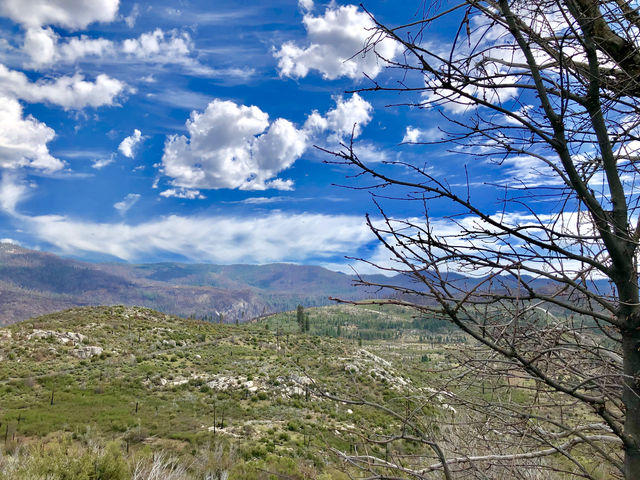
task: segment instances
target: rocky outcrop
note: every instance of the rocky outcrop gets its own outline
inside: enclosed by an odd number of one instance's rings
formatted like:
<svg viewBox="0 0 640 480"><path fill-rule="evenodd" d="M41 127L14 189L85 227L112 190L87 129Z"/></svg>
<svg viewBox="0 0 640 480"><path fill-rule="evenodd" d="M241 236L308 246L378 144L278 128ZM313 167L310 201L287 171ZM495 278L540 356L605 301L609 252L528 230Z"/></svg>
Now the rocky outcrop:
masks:
<svg viewBox="0 0 640 480"><path fill-rule="evenodd" d="M94 356L101 355L103 351L102 347L96 346L85 346L71 350L71 355L81 359L85 359L90 358Z"/></svg>
<svg viewBox="0 0 640 480"><path fill-rule="evenodd" d="M53 338L60 343L66 344L71 343L74 345L79 345L85 342L87 338L85 335L79 333L71 332L62 332L52 331L46 330L34 329L32 333L26 336L28 340L36 339L49 338Z"/></svg>

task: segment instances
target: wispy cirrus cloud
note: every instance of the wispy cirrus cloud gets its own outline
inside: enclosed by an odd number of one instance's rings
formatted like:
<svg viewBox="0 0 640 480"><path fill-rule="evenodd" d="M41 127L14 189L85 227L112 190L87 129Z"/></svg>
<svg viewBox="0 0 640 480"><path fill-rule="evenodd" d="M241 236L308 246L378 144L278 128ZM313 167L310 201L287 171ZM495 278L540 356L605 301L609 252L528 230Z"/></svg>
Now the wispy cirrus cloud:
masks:
<svg viewBox="0 0 640 480"><path fill-rule="evenodd" d="M37 238L54 246L64 253L105 253L124 260L133 261L159 253L180 255L189 260L218 263L242 263L301 262L325 258L337 259L348 253L355 254L364 243L372 240L371 235L360 217L313 214L295 214L274 213L256 218L228 216L187 217L174 215L134 225L122 223L98 223L78 221L62 216L40 216L23 218L23 228L27 228Z"/></svg>
<svg viewBox="0 0 640 480"><path fill-rule="evenodd" d="M78 255L87 254L107 254L126 261L138 261L170 254L180 256L192 261L220 263L257 263L280 262L338 261L346 254L356 255L362 247L375 239L360 216L307 213L288 213L276 211L257 216L247 215L169 215L134 224L119 222L103 223L73 218L63 215L30 215L21 213L18 207L33 191L25 182L11 175L4 175L0 185L0 210L10 216L19 228L35 240L49 244L62 253ZM138 194L130 194L113 206L124 212L139 200Z"/></svg>
<svg viewBox="0 0 640 480"><path fill-rule="evenodd" d="M142 195L138 194L130 193L121 201L114 204L114 208L122 215L123 215L137 203L140 199Z"/></svg>

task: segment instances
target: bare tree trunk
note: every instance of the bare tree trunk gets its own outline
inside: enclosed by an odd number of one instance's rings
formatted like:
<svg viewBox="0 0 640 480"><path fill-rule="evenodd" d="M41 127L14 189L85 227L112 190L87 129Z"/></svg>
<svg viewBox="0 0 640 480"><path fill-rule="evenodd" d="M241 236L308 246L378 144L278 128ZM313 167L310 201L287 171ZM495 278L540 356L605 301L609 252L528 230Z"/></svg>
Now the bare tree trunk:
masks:
<svg viewBox="0 0 640 480"><path fill-rule="evenodd" d="M628 0L468 0L449 5L435 0L424 2L425 15L399 26L386 26L369 15L375 26L362 54L372 54L403 77L378 80L357 92L404 94L407 106L441 114L440 139L415 143L427 157L444 142L452 146L447 152L463 159L465 176L446 169L438 173L437 156L426 159L424 167L416 160L390 160L381 165L358 158L353 140L332 153L338 164L350 165L371 184L380 218L366 217L370 228L397 266L381 268L412 278L417 287L393 281L361 281L362 285L394 289L398 295L390 301L448 320L476 342L457 356L462 372L440 390L450 407L454 399L471 419L467 425L449 423L458 443L442 443L454 473L474 478L529 478L545 470L576 478L640 478L640 306L637 257L640 240L640 176L638 146L640 135L640 16ZM471 168L484 179L476 160L501 170L496 205L488 206L485 188L474 185ZM407 208L394 219L382 204L399 198L420 205L418 214ZM385 58L375 49L384 41L395 41L404 48L403 57ZM422 478L443 468L444 463L434 463L415 477ZM481 392L485 395L455 397L456 389ZM452 214L441 213L447 201ZM474 279L459 280L451 272ZM538 210L538 201L550 207ZM435 31L439 42L428 37ZM389 187L393 194L378 193Z"/></svg>
<svg viewBox="0 0 640 480"><path fill-rule="evenodd" d="M626 480L634 480L640 478L640 384L638 376L640 369L640 332L637 328L623 336L622 347L623 352L624 388L622 396L626 411L624 427L625 443L625 450L624 471Z"/></svg>

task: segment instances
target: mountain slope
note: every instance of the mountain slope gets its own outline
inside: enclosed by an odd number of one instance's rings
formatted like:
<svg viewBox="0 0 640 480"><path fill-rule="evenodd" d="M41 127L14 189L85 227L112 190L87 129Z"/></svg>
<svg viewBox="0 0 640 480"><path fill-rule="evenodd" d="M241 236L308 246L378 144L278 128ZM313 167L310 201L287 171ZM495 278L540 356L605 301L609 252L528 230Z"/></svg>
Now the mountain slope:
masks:
<svg viewBox="0 0 640 480"><path fill-rule="evenodd" d="M340 458L327 452L331 448L348 449L354 442L356 425L366 428L387 428L393 420L366 406L350 406L326 398L319 392L328 391L347 396L363 396L379 402L390 396L419 391L411 380L419 378L423 351L403 352L402 357L385 359L353 343L329 338L290 333L285 336L263 324L221 325L176 318L147 309L116 306L77 308L25 321L0 329L0 419L6 436L4 447L17 450L20 445L61 444L69 447L117 442L119 451L132 464L168 450L193 470L188 478L227 478L222 476L208 476L201 460L214 451L221 453L214 466L226 469L230 479L273 478L260 472L271 472L279 478L304 478L349 479L338 471ZM7 478L87 478L91 477L15 475ZM37 456L48 449L22 449ZM315 382L323 388L316 391Z"/></svg>
<svg viewBox="0 0 640 480"><path fill-rule="evenodd" d="M59 257L53 254L24 249L10 244L0 244L0 325L12 323L33 316L75 306L124 304L144 306L172 314L188 317L219 319L221 313L225 322L243 321L267 313L292 309L299 303L310 307L330 304L328 297L359 298L372 295L368 290L353 288L354 277L315 266L304 266L288 264L256 265L213 265L166 263L142 265L86 263Z"/></svg>
<svg viewBox="0 0 640 480"><path fill-rule="evenodd" d="M217 322L221 316L226 323L242 322L264 314L292 310L299 304L308 307L330 305L329 297L352 299L397 296L402 294L386 289L354 287L355 277L316 266L287 264L247 265L225 265L166 263L136 265L116 263L86 263L64 258L51 254L0 243L0 326L35 316L75 306L102 305L138 305L185 317L207 318ZM364 275L362 279L377 284L391 284L420 289L411 278L399 275L390 279L381 275ZM454 273L448 273L467 287L476 285L481 279L464 277ZM516 279L501 277L497 288L517 288ZM555 286L544 280L535 280L530 285L543 290L552 290ZM594 288L609 289L601 280L594 284ZM424 298L405 295L406 299L422 302Z"/></svg>

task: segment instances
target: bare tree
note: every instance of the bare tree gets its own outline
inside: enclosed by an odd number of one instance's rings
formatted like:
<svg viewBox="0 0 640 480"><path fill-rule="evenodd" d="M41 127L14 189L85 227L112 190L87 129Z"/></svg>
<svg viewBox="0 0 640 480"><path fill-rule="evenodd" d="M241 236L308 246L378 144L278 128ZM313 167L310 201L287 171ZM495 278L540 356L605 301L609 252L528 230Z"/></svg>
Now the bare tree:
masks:
<svg viewBox="0 0 640 480"><path fill-rule="evenodd" d="M419 19L394 27L378 23L362 53L375 56L378 42L391 39L405 47L402 59L380 58L390 66L390 81L374 81L359 92L398 92L401 104L440 113L441 142L449 143L451 153L488 164L504 174L504 181L494 181L501 198L491 206L471 181L453 182L435 173L430 162L394 160L372 165L360 159L353 143L332 154L334 162L348 164L373 183L368 186L380 214L366 220L395 263L379 267L413 277L415 284L378 284L398 291L390 302L411 306L421 313L445 318L475 340L475 346L459 353L457 376L449 376L451 385L405 399L406 406L376 405L398 420L398 434L368 436L368 453L340 452L345 460L369 471L372 478L547 478L551 471L560 477L640 479L640 310L637 257L640 226L637 161L640 142L640 18L636 3L619 0L465 0L455 3L441 1L427 2ZM433 456L399 453L382 456L374 446L394 445L407 440L429 446ZM440 416L437 432L421 413L432 397L438 397L459 415ZM388 203L399 198L419 204L422 214L408 219L388 214ZM447 43L429 41L439 25L455 25ZM429 212L444 201L452 214L435 218Z"/></svg>

